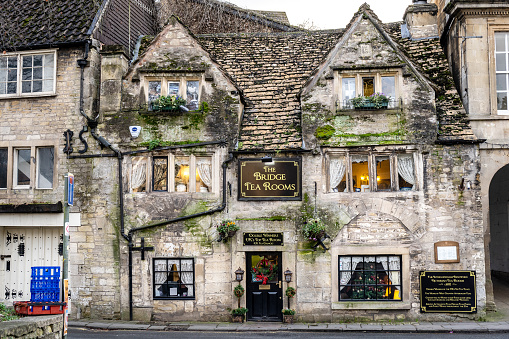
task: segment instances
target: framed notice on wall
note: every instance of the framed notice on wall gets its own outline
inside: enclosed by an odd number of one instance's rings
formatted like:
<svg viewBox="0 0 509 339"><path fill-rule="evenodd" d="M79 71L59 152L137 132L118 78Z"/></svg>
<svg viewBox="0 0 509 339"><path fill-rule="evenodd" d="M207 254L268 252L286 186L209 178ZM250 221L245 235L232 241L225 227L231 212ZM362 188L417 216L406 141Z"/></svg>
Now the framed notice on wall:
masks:
<svg viewBox="0 0 509 339"><path fill-rule="evenodd" d="M458 242L450 241L442 241L434 244L435 263L459 263L460 261L459 250L459 246Z"/></svg>
<svg viewBox="0 0 509 339"><path fill-rule="evenodd" d="M281 158L279 159L270 159L273 161L268 162L261 159L239 159L239 189L238 200L301 200L301 174L301 158Z"/></svg>

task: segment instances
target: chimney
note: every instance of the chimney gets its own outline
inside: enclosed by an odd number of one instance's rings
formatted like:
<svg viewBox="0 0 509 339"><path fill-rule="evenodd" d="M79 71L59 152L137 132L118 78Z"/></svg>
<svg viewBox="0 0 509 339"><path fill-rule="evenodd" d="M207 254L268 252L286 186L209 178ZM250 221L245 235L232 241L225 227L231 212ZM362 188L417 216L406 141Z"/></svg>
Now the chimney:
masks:
<svg viewBox="0 0 509 339"><path fill-rule="evenodd" d="M122 46L118 45L104 45L101 54L101 78L100 101L100 112L102 113L115 112L120 110L121 102L122 78L128 67L128 59Z"/></svg>
<svg viewBox="0 0 509 339"><path fill-rule="evenodd" d="M437 18L438 8L436 4L429 3L425 0L413 0L413 4L407 7L403 19L411 39L418 39L429 38L438 36L438 31Z"/></svg>

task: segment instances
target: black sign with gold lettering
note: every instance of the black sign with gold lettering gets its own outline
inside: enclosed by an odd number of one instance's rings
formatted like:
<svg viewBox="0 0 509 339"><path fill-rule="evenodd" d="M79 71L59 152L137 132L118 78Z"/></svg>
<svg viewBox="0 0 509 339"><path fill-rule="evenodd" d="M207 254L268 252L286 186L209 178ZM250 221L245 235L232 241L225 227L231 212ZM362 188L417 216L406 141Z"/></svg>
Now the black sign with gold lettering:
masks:
<svg viewBox="0 0 509 339"><path fill-rule="evenodd" d="M239 159L239 191L238 200L301 200L301 160L298 158L286 158L284 159L272 159L272 162L262 162L261 159Z"/></svg>
<svg viewBox="0 0 509 339"><path fill-rule="evenodd" d="M420 271L420 304L422 313L440 312L449 313L477 313L476 298L476 276L475 271Z"/></svg>
<svg viewBox="0 0 509 339"><path fill-rule="evenodd" d="M256 233L250 232L248 233L243 233L243 241L244 245L264 245L269 246L267 245L283 246L283 233Z"/></svg>

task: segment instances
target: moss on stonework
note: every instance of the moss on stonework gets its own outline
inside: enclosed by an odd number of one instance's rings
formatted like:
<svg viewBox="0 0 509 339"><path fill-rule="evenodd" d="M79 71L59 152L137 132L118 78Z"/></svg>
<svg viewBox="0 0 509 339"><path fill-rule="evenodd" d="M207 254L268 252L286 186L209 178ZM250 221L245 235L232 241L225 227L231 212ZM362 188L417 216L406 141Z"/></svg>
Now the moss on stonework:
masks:
<svg viewBox="0 0 509 339"><path fill-rule="evenodd" d="M332 137L336 131L335 128L330 125L324 125L326 126L321 126L317 128L315 134L316 138L320 139L321 140L326 140Z"/></svg>

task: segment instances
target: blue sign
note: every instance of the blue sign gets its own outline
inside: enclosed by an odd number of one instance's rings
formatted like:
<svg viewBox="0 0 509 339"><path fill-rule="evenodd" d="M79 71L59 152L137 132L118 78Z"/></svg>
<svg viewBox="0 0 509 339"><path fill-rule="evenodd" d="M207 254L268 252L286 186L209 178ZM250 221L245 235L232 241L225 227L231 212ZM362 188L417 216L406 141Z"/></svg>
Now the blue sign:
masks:
<svg viewBox="0 0 509 339"><path fill-rule="evenodd" d="M68 173L68 182L67 180L68 185L67 190L68 194L67 196L68 204L69 206L73 206L74 185L74 175L70 173Z"/></svg>

